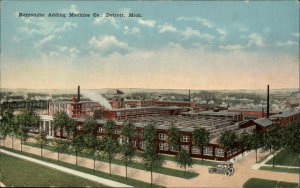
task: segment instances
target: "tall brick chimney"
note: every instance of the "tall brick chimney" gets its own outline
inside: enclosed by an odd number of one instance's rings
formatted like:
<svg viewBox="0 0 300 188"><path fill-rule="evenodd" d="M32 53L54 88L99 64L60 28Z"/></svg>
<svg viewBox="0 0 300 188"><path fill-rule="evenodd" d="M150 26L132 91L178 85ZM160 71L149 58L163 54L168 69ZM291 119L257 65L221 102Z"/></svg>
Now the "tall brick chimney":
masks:
<svg viewBox="0 0 300 188"><path fill-rule="evenodd" d="M78 85L77 99L78 102L80 102L80 86Z"/></svg>

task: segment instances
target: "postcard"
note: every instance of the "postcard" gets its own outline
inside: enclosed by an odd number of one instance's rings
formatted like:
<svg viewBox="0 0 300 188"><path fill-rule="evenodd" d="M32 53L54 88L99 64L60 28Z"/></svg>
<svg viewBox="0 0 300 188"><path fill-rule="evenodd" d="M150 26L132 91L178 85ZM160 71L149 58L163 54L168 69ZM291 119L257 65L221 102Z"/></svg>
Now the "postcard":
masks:
<svg viewBox="0 0 300 188"><path fill-rule="evenodd" d="M0 138L3 142L0 147L0 182L7 186L63 186L158 187L263 187L269 183L275 186L297 187L299 182L299 157L296 146L299 139L281 142L285 138L280 132L291 137L299 128L300 119L299 32L299 1L143 1L37 1L3 0L1 4L1 116ZM40 171L41 181L33 182L30 177L19 175L13 166L22 168L32 165L29 169L38 168L37 164L44 165L48 178ZM90 137L76 137L85 134L90 120L97 126ZM97 148L90 145L94 143L92 135L100 142L112 144ZM34 117L38 117L37 127L19 128L34 122ZM126 129L136 133L132 139L123 135ZM154 137L147 137L145 132L152 130L150 125L154 125ZM71 136L69 124L76 125L76 132ZM130 151L131 145L137 153L124 157ZM59 113L65 119L63 124L58 124ZM258 143L259 138L252 135L263 135L264 141ZM116 126L112 133L107 132L110 125ZM278 138L272 143L270 134ZM66 176L63 183L58 176ZM177 130L178 140L173 137ZM154 154L145 156L154 149ZM156 144L151 150L150 143ZM123 152L125 143L128 150ZM30 116L29 120L20 120ZM131 123L136 128L131 130ZM11 124L18 125L13 129ZM27 162L21 161L22 156ZM135 156L135 162L130 161ZM16 181L9 178L16 177Z"/></svg>

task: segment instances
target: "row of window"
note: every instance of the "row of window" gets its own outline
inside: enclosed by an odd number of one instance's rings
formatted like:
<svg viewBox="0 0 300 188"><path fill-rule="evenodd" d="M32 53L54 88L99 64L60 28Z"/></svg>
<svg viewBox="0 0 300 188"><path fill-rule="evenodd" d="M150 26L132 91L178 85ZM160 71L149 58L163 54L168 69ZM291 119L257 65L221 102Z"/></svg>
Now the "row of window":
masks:
<svg viewBox="0 0 300 188"><path fill-rule="evenodd" d="M167 140L168 138L167 134L161 133L159 133L159 140ZM190 137L188 136L181 136L180 139L181 142L189 142L190 141Z"/></svg>

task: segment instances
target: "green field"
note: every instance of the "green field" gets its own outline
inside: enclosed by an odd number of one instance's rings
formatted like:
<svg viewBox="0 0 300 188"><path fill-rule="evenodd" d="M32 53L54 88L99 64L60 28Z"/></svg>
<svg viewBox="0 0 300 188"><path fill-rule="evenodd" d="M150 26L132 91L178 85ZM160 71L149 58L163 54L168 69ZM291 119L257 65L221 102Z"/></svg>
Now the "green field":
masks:
<svg viewBox="0 0 300 188"><path fill-rule="evenodd" d="M125 184L130 185L134 187L151 188L159 188L164 187L155 184L151 185L148 183L141 181L129 178L127 180L125 177L107 173L99 171L93 171L93 169L88 168L80 166L76 166L76 165L64 162L51 159L47 158L41 158L38 156L30 153L22 152L8 148L4 148L3 146L0 146L0 148L4 149L8 151L12 152L26 156L37 159L54 164L68 168L75 170L93 175L107 179L114 181L120 182Z"/></svg>
<svg viewBox="0 0 300 188"><path fill-rule="evenodd" d="M296 183L285 182L279 181L281 182L276 181L263 179L255 178L250 178L252 179L248 179L247 182L244 183L243 188L273 188L277 187L284 188L297 188L298 186L298 184Z"/></svg>
<svg viewBox="0 0 300 188"><path fill-rule="evenodd" d="M153 172L177 177L187 179L189 179L197 177L200 174L193 172L189 172L188 170L184 176L184 171L181 169L173 169L165 167L161 167L163 168L158 168L153 170ZM136 162L128 165L128 167L134 168L136 169L145 170L143 165L140 163ZM78 156L86 158L93 159L93 156L90 154L83 152L78 152ZM200 162L196 164L198 164L200 163L204 165L212 166L215 163L213 162L208 161L204 161L196 160ZM113 162L111 163L119 165L124 166L124 163L122 161L115 159L111 161ZM26 145L39 148L37 144L33 143L27 143L23 145ZM104 158L97 158L98 161L107 162L108 162L108 159ZM45 149L55 152L53 147L49 146L46 146ZM73 151L67 151L64 153L68 154L75 155L75 152ZM165 158L167 160L175 160L175 158L170 156L163 156L165 157L169 157L169 159ZM139 156L140 155L137 151L137 155Z"/></svg>
<svg viewBox="0 0 300 188"><path fill-rule="evenodd" d="M258 169L263 170L264 170L276 172L292 173L296 173L297 174L299 173L299 169L295 168L290 168L274 167L267 166L263 166Z"/></svg>
<svg viewBox="0 0 300 188"><path fill-rule="evenodd" d="M28 186L33 187L47 187L51 186L68 187L85 187L89 186L94 187L107 187L107 186L72 175L50 168L37 164L21 159L17 158L1 153L0 154L0 181L4 183L7 186L24 187Z"/></svg>
<svg viewBox="0 0 300 188"><path fill-rule="evenodd" d="M293 153L287 150L283 150L281 151L276 155L275 160L275 165L293 166L298 166L299 154ZM273 158L270 159L270 160L265 163L268 164L272 165L273 163Z"/></svg>

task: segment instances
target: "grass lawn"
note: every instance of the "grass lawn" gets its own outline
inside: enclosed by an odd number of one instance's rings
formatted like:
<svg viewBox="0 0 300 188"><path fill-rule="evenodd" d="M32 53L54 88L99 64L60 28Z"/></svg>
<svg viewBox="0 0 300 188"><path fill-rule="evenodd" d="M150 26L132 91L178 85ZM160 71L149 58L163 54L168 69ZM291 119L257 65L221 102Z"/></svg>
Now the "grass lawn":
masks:
<svg viewBox="0 0 300 188"><path fill-rule="evenodd" d="M163 168L154 169L153 172L159 173L163 174L177 177L182 178L189 179L197 177L200 174L196 173L187 171L185 175L183 170L167 168L165 167L161 167ZM140 163L136 162L128 165L128 167L144 170L144 166ZM78 156L86 158L93 159L93 155L92 157L90 154L82 152L78 152ZM116 160L116 159L111 162L114 164L124 166L124 162L123 164L120 160ZM37 144L33 143L27 143L23 145L28 145L33 147L37 147L39 148ZM45 149L55 152L53 148L54 147L48 146L45 147ZM105 158L97 158L98 161L108 162L109 161ZM75 152L72 151L68 152L68 153L75 156ZM165 157L169 157L169 159L171 159L175 160L174 157L168 156L163 156ZM213 163L214 162L207 161L205 162L210 162L209 164ZM137 153L138 157L140 155L138 151ZM201 160L196 160L199 161Z"/></svg>
<svg viewBox="0 0 300 188"><path fill-rule="evenodd" d="M69 174L41 165L17 158L1 153L0 154L0 180L7 186L24 187L28 186L33 187L47 187L51 186L68 187L84 187L88 186L95 187L108 187L101 184L76 176Z"/></svg>
<svg viewBox="0 0 300 188"><path fill-rule="evenodd" d="M193 163L195 164L207 166L214 166L218 164L218 162L211 161L198 159L193 158ZM163 155L166 161L167 160L172 161L176 161L175 158L175 156Z"/></svg>
<svg viewBox="0 0 300 188"><path fill-rule="evenodd" d="M290 173L294 173L298 174L299 173L299 169L295 168L289 168L275 167L263 166L258 169L263 170L278 172Z"/></svg>
<svg viewBox="0 0 300 188"><path fill-rule="evenodd" d="M41 158L38 156L30 153L22 152L21 152L17 150L13 150L9 148L6 148L2 146L0 146L0 148L16 153L26 156L41 160L47 162L51 163L65 167L82 172L108 179L129 185L133 186L133 187L152 188L157 188L162 187L164 186L155 185L155 184L151 186L150 183L148 183L141 181L129 178L127 180L125 177L111 174L111 176L107 173L99 171L93 171L93 169L88 168L80 166L77 166L73 164L68 163L47 158ZM4 184L6 183L4 182L3 182Z"/></svg>
<svg viewBox="0 0 300 188"><path fill-rule="evenodd" d="M258 187L266 188L273 188L277 187L284 188L297 188L298 186L298 184L296 183L285 182L281 181L279 182L271 180L262 179L256 178L250 178L252 179L248 179L247 182L244 183L243 188L260 188Z"/></svg>
<svg viewBox="0 0 300 188"><path fill-rule="evenodd" d="M298 166L299 154L293 153L287 150L283 150L281 151L276 155L275 160L275 165L278 164L276 165L292 166L296 166L296 167ZM273 162L273 158L270 159L270 160L266 162L266 164L270 164L270 165L274 164L271 162Z"/></svg>

